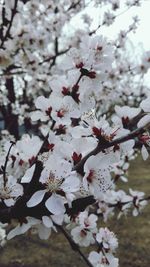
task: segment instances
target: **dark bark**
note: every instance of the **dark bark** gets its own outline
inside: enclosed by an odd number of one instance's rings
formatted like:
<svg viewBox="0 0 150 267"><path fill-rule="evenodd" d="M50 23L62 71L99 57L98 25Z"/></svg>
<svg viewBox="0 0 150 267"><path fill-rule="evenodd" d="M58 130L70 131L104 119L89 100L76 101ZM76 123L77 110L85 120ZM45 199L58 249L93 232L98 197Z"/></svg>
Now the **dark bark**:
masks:
<svg viewBox="0 0 150 267"><path fill-rule="evenodd" d="M2 112L4 119L4 128L8 130L10 133L10 134L14 135L17 140L19 137L19 129L18 120L18 116L17 114L13 114L12 105L13 103L14 105L16 100L14 88L13 78L11 77L6 79L6 88L8 93L8 97L9 103L7 106L2 108Z"/></svg>

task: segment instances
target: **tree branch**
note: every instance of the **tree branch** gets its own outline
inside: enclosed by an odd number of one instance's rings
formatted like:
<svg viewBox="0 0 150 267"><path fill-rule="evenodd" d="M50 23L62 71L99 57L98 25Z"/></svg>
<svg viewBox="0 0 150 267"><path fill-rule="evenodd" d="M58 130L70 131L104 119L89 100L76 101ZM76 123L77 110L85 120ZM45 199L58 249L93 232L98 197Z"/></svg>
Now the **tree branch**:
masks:
<svg viewBox="0 0 150 267"><path fill-rule="evenodd" d="M9 157L10 152L12 147L14 144L14 142L11 142L11 144L6 156L5 162L4 166L1 166L3 172L4 186L5 187L7 183L7 178L6 173L7 165Z"/></svg>
<svg viewBox="0 0 150 267"><path fill-rule="evenodd" d="M17 8L18 0L15 0L14 7L12 10L12 12L10 22L5 35L2 40L0 47L1 48L3 48L4 42L6 41L10 34L10 32L12 25L14 17L16 13Z"/></svg>
<svg viewBox="0 0 150 267"><path fill-rule="evenodd" d="M55 224L55 227L56 225L59 230L60 228L60 230L68 241L70 245L73 250L79 253L82 258L86 263L89 267L93 267L93 266L90 262L82 252L79 247L78 244L77 245L68 233L62 226Z"/></svg>
<svg viewBox="0 0 150 267"><path fill-rule="evenodd" d="M116 139L112 141L111 142L107 141L100 143L100 140L96 148L94 149L89 153L78 163L74 166L73 170L74 170L83 175L84 173L84 169L83 171L84 165L85 163L88 158L93 155L96 155L102 151L115 145L120 144L122 143L130 140L133 139L139 135L145 132L146 131L145 127L141 127L129 133L129 134L122 137Z"/></svg>

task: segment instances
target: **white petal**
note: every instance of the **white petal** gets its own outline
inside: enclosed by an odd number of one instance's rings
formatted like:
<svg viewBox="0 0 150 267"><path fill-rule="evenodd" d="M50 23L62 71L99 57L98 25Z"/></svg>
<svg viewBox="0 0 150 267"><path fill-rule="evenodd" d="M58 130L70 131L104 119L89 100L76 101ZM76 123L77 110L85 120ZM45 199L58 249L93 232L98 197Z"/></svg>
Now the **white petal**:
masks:
<svg viewBox="0 0 150 267"><path fill-rule="evenodd" d="M133 108L126 106L121 107L117 105L115 106L115 110L117 114L120 118L123 117L124 117L128 116L129 118L130 119L131 119L139 114L141 110L140 108Z"/></svg>
<svg viewBox="0 0 150 267"><path fill-rule="evenodd" d="M40 238L40 239L45 240L47 240L49 237L51 233L51 228L48 228L41 224L40 225L38 228L38 234Z"/></svg>
<svg viewBox="0 0 150 267"><path fill-rule="evenodd" d="M36 192L35 192L27 203L27 207L32 207L38 205L43 199L46 192L46 190L41 190Z"/></svg>
<svg viewBox="0 0 150 267"><path fill-rule="evenodd" d="M5 199L4 202L5 203L7 207L13 206L15 202L13 199Z"/></svg>
<svg viewBox="0 0 150 267"><path fill-rule="evenodd" d="M63 198L55 194L51 194L53 195L45 202L45 204L47 208L52 214L57 215L64 213L65 211L64 203Z"/></svg>
<svg viewBox="0 0 150 267"><path fill-rule="evenodd" d="M19 226L19 225L8 233L7 238L9 240L16 236L17 235L23 234L32 226L28 223L26 224L21 225L23 226Z"/></svg>
<svg viewBox="0 0 150 267"><path fill-rule="evenodd" d="M150 115L145 115L145 116L141 118L137 125L138 127L138 128L146 126L149 122L150 124Z"/></svg>
<svg viewBox="0 0 150 267"><path fill-rule="evenodd" d="M29 183L31 181L35 168L35 163L32 167L27 170L21 180L21 183Z"/></svg>
<svg viewBox="0 0 150 267"><path fill-rule="evenodd" d="M12 193L11 191L10 195L13 199L14 196L15 198L19 196L23 195L23 186L20 184L16 184L16 185L12 187Z"/></svg>
<svg viewBox="0 0 150 267"><path fill-rule="evenodd" d="M136 216L134 217L138 216L139 212L138 213L138 209L135 208L133 211L133 216Z"/></svg>
<svg viewBox="0 0 150 267"><path fill-rule="evenodd" d="M150 112L150 97L146 98L146 99L142 101L140 105L142 109L146 112Z"/></svg>
<svg viewBox="0 0 150 267"><path fill-rule="evenodd" d="M52 227L53 225L52 220L47 216L43 216L42 219L44 225L48 228Z"/></svg>
<svg viewBox="0 0 150 267"><path fill-rule="evenodd" d="M65 192L74 192L78 191L80 186L80 182L78 178L74 175L67 177L63 183L61 187Z"/></svg>
<svg viewBox="0 0 150 267"><path fill-rule="evenodd" d="M88 258L91 263L96 265L96 264L100 262L101 259L100 254L96 253L98 252L93 251L91 252L90 253Z"/></svg>
<svg viewBox="0 0 150 267"><path fill-rule="evenodd" d="M142 153L143 160L147 160L147 159L149 156L149 154L145 146L143 144L141 151L141 155Z"/></svg>
<svg viewBox="0 0 150 267"><path fill-rule="evenodd" d="M121 147L124 153L127 153L132 150L133 147L135 143L135 140L131 140L127 141L121 144Z"/></svg>
<svg viewBox="0 0 150 267"><path fill-rule="evenodd" d="M8 182L6 183L10 186L9 187L15 186L13 185L16 185L17 181L15 177L11 175L9 175L8 178Z"/></svg>
<svg viewBox="0 0 150 267"><path fill-rule="evenodd" d="M35 111L30 113L31 117L31 120L34 121L40 120L43 121L47 121L48 120L48 116L42 112L40 111Z"/></svg>
<svg viewBox="0 0 150 267"><path fill-rule="evenodd" d="M64 217L64 214L59 214L61 215L51 215L52 220L57 224L60 225L62 225Z"/></svg>
<svg viewBox="0 0 150 267"><path fill-rule="evenodd" d="M98 155L89 157L85 163L84 167L84 171L87 172L92 169L101 169L105 170L103 169L107 169L114 163L116 163L116 160L119 160L115 157L117 156L113 153L106 154L104 155L99 153Z"/></svg>
<svg viewBox="0 0 150 267"><path fill-rule="evenodd" d="M16 236L17 235L19 235L21 231L20 232L20 228L18 225L17 227L10 231L7 236L7 240L9 240Z"/></svg>
<svg viewBox="0 0 150 267"><path fill-rule="evenodd" d="M109 266L112 267L118 267L119 266L119 262L118 258L115 258L112 254L108 253L107 253L106 257L108 261L110 264Z"/></svg>
<svg viewBox="0 0 150 267"><path fill-rule="evenodd" d="M37 109L46 110L47 109L47 105L48 99L43 96L40 96L36 99L35 104L35 105Z"/></svg>

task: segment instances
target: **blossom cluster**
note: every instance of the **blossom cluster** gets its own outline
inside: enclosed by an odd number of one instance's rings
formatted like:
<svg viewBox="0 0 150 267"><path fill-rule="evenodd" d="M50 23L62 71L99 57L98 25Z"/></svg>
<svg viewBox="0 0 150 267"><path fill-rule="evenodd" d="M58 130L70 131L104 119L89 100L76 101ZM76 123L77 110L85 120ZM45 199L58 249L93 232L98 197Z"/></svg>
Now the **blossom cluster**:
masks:
<svg viewBox="0 0 150 267"><path fill-rule="evenodd" d="M33 233L37 233L41 239L49 239L52 229L55 233L64 226L66 233L70 232L70 236L75 244L82 247L97 246L97 251L92 250L89 255L88 260L94 267L118 267L118 260L114 255L119 243L114 233L106 227L99 227L98 220L101 214L105 224L110 216L117 213L117 217L128 214L130 209L133 216L137 216L147 204L149 199L144 193L130 188L128 193L118 189L117 181L126 182L131 159L135 159L139 151L145 161L149 156L150 148L150 93L146 86L141 87L137 85L142 73L142 79L150 68L149 51L145 52L139 64L132 69L131 59L125 60L121 48L125 48L125 40L128 33L136 29L137 18L126 32L120 32L116 42L109 40L101 34L95 34L101 26L112 24L120 6L120 1L94 1L94 7L100 6L105 2L111 6L112 12L104 12L103 22L93 31L85 30L76 31L75 37L67 36L65 28L72 18L86 7L86 1L49 1L45 0L39 1L13 1L14 5L7 1L0 1L0 9L5 4L6 25L3 25L2 38L0 49L0 61L2 65L0 91L5 94L0 98L1 108L7 130L2 131L0 150L0 220L4 223L10 223L13 218L19 224L6 234L8 240L29 230ZM11 123L19 125L28 131L19 137L19 132L11 128ZM140 5L140 1L126 1L126 6L130 7ZM87 27L90 23L90 17L82 13L82 19ZM2 245L5 238L5 231L2 227L0 239ZM12 24L6 30L7 22ZM7 119L11 115L12 123ZM4 91L9 88L8 93ZM53 31L53 35L48 34Z"/></svg>

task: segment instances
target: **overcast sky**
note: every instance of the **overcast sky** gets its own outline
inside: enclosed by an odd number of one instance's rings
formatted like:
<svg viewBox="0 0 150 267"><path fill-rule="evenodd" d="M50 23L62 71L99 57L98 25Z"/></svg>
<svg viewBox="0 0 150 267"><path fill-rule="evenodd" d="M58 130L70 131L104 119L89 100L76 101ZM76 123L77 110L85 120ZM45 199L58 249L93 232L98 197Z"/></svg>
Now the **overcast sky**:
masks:
<svg viewBox="0 0 150 267"><path fill-rule="evenodd" d="M127 24L128 26L131 21L132 23L132 17L138 15L140 20L139 24L138 29L135 34L130 34L131 39L135 45L135 46L139 43L141 43L145 50L150 50L150 0L142 0L142 5L139 7L133 7L121 15L119 15L116 19L115 23L110 27L104 27L99 30L99 33L105 34L111 39L113 39L116 34L121 30L127 29ZM93 28L97 28L96 27L99 23L100 15L101 13L100 9L96 8L91 8L90 6L87 10L91 17L94 17L94 21ZM77 16L73 21L73 27L78 28L82 23ZM120 13L124 12L125 8L118 11ZM122 4L124 0L122 0L121 3ZM91 6L92 6L92 0L91 2Z"/></svg>

